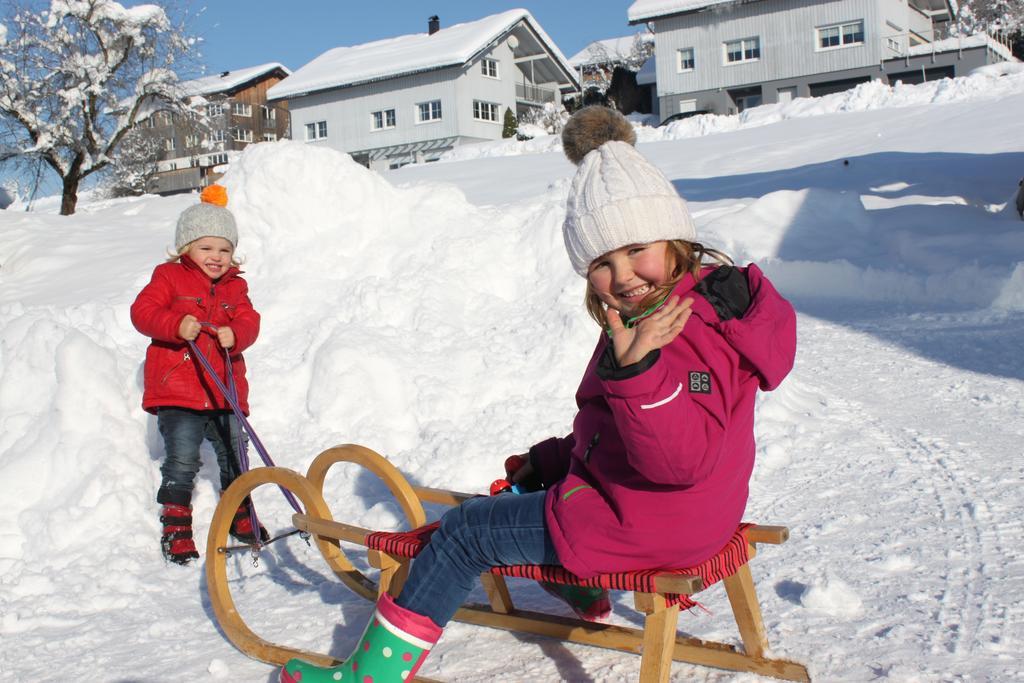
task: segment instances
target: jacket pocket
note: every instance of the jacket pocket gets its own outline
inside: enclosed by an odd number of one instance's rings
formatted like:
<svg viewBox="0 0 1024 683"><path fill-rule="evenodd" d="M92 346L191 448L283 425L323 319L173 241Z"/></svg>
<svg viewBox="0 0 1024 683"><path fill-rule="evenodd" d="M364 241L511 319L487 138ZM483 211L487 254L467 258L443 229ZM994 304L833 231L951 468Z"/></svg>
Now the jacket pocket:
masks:
<svg viewBox="0 0 1024 683"><path fill-rule="evenodd" d="M160 384L165 384L170 376L174 372L191 359L190 355L187 351L183 353L182 359L164 373L160 380Z"/></svg>

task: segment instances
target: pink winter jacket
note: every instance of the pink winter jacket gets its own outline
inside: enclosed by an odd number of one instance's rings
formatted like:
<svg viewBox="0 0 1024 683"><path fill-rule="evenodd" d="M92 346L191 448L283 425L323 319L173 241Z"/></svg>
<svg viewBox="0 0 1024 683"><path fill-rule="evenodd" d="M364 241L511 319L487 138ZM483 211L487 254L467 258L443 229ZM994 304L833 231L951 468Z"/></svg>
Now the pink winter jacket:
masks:
<svg viewBox="0 0 1024 683"><path fill-rule="evenodd" d="M774 389L793 367L796 337L794 310L754 264L745 269L750 292L750 306L742 317L722 321L709 301L693 290L696 284L691 275L682 280L673 293L694 298L693 314L678 337L660 351L656 361L639 375L620 380L600 378L596 367L610 341L603 333L575 396L579 410L570 436L543 441L531 448L531 461L548 490L545 518L562 565L579 576L640 569L694 566L717 553L733 534L744 512L755 455L753 424L756 391Z"/></svg>

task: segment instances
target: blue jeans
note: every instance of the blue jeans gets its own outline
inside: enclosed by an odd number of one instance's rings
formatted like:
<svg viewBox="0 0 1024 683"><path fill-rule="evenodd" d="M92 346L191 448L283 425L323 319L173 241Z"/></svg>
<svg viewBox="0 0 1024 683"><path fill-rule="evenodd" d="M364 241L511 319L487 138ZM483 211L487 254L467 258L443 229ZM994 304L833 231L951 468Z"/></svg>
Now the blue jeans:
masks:
<svg viewBox="0 0 1024 683"><path fill-rule="evenodd" d="M445 626L465 600L481 574L494 566L526 564L560 564L546 526L544 512L546 491L518 495L507 493L489 497L474 498L449 511L442 517L440 527L412 564L409 576L396 602L399 606L429 618L441 627Z"/></svg>
<svg viewBox="0 0 1024 683"><path fill-rule="evenodd" d="M162 480L156 502L188 506L191 502L195 478L201 466L200 447L204 438L211 442L216 455L220 471L220 485L222 490L231 484L240 472L237 456L237 445L240 434L238 421L231 411L201 411L171 407L160 407L157 413L157 424L164 441L166 455L161 468Z"/></svg>

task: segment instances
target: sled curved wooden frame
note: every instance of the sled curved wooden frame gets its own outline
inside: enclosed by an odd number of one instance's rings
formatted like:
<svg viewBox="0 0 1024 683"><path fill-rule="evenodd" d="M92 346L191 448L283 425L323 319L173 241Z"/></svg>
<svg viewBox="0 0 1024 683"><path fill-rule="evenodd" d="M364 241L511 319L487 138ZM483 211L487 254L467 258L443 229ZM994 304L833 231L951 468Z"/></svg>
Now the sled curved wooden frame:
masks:
<svg viewBox="0 0 1024 683"><path fill-rule="evenodd" d="M385 591L397 596L408 573L411 560L368 549L368 562L381 571L376 584L349 561L339 542L365 545L370 530L335 521L321 493L328 471L335 463L350 462L368 469L385 483L400 505L412 529L427 523L423 503L455 506L473 496L457 492L411 485L386 458L365 447L349 444L328 449L316 457L305 476L281 467L260 468L244 473L224 492L211 523L207 545L206 580L213 611L228 640L249 656L278 666L295 656L324 667L340 663L335 657L271 643L252 632L236 610L227 577L228 535L233 515L246 496L260 486L273 483L292 492L302 503L306 513L292 515L295 528L310 533L330 568L347 587L372 602ZM723 582L738 626L742 647L677 635L678 605L668 606L665 593L694 594L703 588L700 577L663 574L656 578L656 593L634 592L634 607L645 615L643 629L587 622L582 620L516 609L503 576L486 573L480 577L490 605L468 604L460 608L454 619L467 623L552 637L561 640L642 654L639 683L667 683L672 660L736 671L745 671L786 680L810 681L807 669L797 662L769 658L766 635L748 562ZM749 529L750 557L755 557L757 543L779 544L788 540L788 529L778 526L756 526Z"/></svg>

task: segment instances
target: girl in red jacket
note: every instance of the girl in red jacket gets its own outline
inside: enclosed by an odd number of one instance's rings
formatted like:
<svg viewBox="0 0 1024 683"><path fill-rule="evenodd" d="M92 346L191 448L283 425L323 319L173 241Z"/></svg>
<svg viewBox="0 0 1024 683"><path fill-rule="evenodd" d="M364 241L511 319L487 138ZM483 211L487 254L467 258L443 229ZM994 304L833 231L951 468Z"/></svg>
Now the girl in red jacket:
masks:
<svg viewBox="0 0 1024 683"><path fill-rule="evenodd" d="M261 318L251 304L234 255L238 237L234 216L226 207L227 195L221 186L211 185L201 193L201 203L184 210L177 221L174 257L157 267L131 307L131 319L137 330L152 339L145 358L143 408L154 414L166 449L157 501L162 507L160 518L163 525L161 548L166 559L181 565L199 557L192 536L191 499L195 478L200 466L200 447L204 438L212 443L219 465L222 491L240 474L236 455L243 435L229 405L191 352L188 342L193 340L217 371L221 381L228 385L224 349L230 351L232 375L241 409L248 415L245 363L241 352L256 342ZM230 533L243 542L256 541L246 500L235 516ZM266 531L260 526L260 534L266 541Z"/></svg>
<svg viewBox="0 0 1024 683"><path fill-rule="evenodd" d="M398 598L383 596L354 654L340 666L324 670L294 658L280 672L281 683L312 683L410 680L482 573L495 566L558 564L582 578L623 571L694 566L721 551L742 520L755 453L753 423L756 391L777 387L792 366L795 350L795 313L756 266L734 268L724 257L699 245L687 205L666 177L635 150L633 128L619 113L605 107L589 107L573 115L561 135L567 156L579 166L570 186L563 235L572 267L587 283L587 308L603 328L576 394L577 413L570 434L537 443L515 476L527 493L473 498L447 512L414 563ZM608 605L601 596L557 592L586 617L600 617Z"/></svg>

